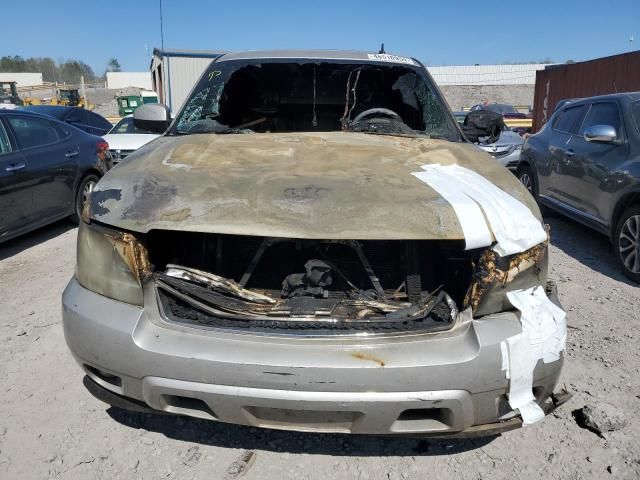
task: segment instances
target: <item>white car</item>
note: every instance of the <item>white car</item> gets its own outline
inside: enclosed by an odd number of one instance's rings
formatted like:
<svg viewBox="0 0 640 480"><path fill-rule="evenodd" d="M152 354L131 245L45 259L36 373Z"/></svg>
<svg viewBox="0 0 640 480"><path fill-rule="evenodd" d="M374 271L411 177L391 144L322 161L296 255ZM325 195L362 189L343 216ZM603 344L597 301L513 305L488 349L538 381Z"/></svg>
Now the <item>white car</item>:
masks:
<svg viewBox="0 0 640 480"><path fill-rule="evenodd" d="M109 145L112 158L114 164L118 163L128 155L158 137L161 136L138 128L134 124L133 115L128 115L120 120L103 138Z"/></svg>

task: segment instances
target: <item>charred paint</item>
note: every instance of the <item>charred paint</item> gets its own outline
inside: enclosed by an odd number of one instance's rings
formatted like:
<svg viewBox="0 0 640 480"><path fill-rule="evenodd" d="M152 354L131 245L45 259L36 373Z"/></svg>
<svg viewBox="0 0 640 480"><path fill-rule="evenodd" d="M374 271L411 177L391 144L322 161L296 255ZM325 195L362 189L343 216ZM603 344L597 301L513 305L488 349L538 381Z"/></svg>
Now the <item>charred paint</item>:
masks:
<svg viewBox="0 0 640 480"><path fill-rule="evenodd" d="M538 215L536 204L515 177L470 144L420 138L411 138L339 132L227 135L192 135L162 138L134 162L125 162L105 176L97 186L97 192L120 189L123 197L100 211L100 221L126 230L145 233L153 229L165 229L213 233L311 239L409 240L414 239L461 240L464 236L454 210L437 192L411 175L423 165L436 163L444 165L455 163L474 170L527 205Z"/></svg>
<svg viewBox="0 0 640 480"><path fill-rule="evenodd" d="M95 190L91 193L90 200L90 216L101 216L106 215L111 211L105 204L110 200L119 201L122 197L122 193L120 189L115 189Z"/></svg>
<svg viewBox="0 0 640 480"><path fill-rule="evenodd" d="M177 187L171 183L168 179L152 174L148 175L141 183L133 185L133 193L134 201L122 211L123 218L143 218L154 219L162 215L164 208L171 203L177 192Z"/></svg>

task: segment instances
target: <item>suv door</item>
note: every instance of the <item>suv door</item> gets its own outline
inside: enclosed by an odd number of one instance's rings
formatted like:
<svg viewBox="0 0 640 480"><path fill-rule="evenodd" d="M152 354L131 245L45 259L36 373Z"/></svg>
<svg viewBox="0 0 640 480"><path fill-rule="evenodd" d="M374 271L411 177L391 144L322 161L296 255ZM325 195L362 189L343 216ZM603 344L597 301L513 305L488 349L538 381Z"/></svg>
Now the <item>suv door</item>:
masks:
<svg viewBox="0 0 640 480"><path fill-rule="evenodd" d="M16 139L19 148L26 159L28 175L33 185L33 217L44 224L46 220L73 213L74 197L74 188L78 170L77 159L79 152L79 146L73 144L73 136L70 128L58 122L41 117L22 115L9 115L8 122Z"/></svg>
<svg viewBox="0 0 640 480"><path fill-rule="evenodd" d="M27 172L26 160L22 154L11 141L2 120L0 120L0 240L28 226L32 208L32 195L30 178Z"/></svg>
<svg viewBox="0 0 640 480"><path fill-rule="evenodd" d="M573 204L570 193L571 189L567 188L566 181L567 173L573 171L572 158L573 153L568 145L573 135L577 133L586 109L584 104L572 105L558 112L551 126L547 148L547 157L549 161L549 177L539 176L539 194L544 197L550 198L562 204Z"/></svg>
<svg viewBox="0 0 640 480"><path fill-rule="evenodd" d="M577 175L569 180L573 188L571 192L572 196L575 200L575 207L587 216L596 221L605 225L609 224L610 203L616 186L615 180L611 181L611 177L625 161L628 155L628 147L625 141L624 127L619 106L616 101L599 101L592 104L577 134L571 138L569 149L574 154L572 158L574 169L569 174ZM613 127L618 135L616 141L607 143L591 141L587 141L584 136L585 130L596 125L607 125Z"/></svg>

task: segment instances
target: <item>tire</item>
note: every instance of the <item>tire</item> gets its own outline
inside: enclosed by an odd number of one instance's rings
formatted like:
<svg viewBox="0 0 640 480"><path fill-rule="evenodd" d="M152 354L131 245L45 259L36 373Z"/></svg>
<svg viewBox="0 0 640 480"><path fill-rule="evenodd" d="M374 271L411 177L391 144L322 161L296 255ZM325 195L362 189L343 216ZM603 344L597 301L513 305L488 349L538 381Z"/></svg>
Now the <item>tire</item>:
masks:
<svg viewBox="0 0 640 480"><path fill-rule="evenodd" d="M619 220L614 233L613 242L614 254L620 267L625 275L634 282L640 283L640 206L633 206L625 211L621 216Z"/></svg>
<svg viewBox="0 0 640 480"><path fill-rule="evenodd" d="M540 204L538 194L538 188L537 177L534 171L530 166L525 164L518 167L516 175L521 184L529 191L538 205L543 216L551 216L552 212L550 209Z"/></svg>
<svg viewBox="0 0 640 480"><path fill-rule="evenodd" d="M538 195L536 178L532 168L527 165L523 165L518 167L517 174L518 180L524 185L537 202L537 195Z"/></svg>
<svg viewBox="0 0 640 480"><path fill-rule="evenodd" d="M76 224L78 224L82 215L82 212L88 196L95 186L99 179L99 178L96 174L90 173L81 180L75 193L75 213L71 217L71 221Z"/></svg>

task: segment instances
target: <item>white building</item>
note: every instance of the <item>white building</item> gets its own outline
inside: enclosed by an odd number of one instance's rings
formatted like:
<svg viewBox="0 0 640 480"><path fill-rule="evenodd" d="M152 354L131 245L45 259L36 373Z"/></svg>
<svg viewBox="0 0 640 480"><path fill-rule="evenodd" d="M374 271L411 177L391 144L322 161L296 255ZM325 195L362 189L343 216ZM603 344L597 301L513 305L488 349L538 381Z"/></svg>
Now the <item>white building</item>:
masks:
<svg viewBox="0 0 640 480"><path fill-rule="evenodd" d="M166 104L174 114L178 111L202 74L212 60L220 56L223 52L219 52L198 50L154 49L151 65L152 87L157 94L160 102Z"/></svg>
<svg viewBox="0 0 640 480"><path fill-rule="evenodd" d="M0 73L0 82L8 82L13 81L17 82L17 87L23 87L38 86L43 85L43 80L42 73Z"/></svg>
<svg viewBox="0 0 640 480"><path fill-rule="evenodd" d="M548 64L512 64L510 65L480 65L458 66L431 66L427 68L437 84L440 86L453 85L472 85L476 86L487 85L535 85L536 71L545 69Z"/></svg>
<svg viewBox="0 0 640 480"><path fill-rule="evenodd" d="M150 72L106 72L106 89L122 89L128 87L135 87L146 90L152 90L152 77Z"/></svg>

